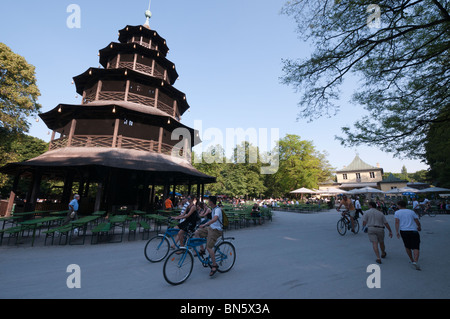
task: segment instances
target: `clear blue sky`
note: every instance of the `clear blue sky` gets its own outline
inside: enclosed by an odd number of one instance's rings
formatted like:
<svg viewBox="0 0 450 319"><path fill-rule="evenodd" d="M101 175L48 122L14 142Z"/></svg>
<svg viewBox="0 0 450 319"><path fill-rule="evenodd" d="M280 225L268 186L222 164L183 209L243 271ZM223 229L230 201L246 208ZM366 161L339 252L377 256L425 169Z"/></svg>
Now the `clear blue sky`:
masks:
<svg viewBox="0 0 450 319"><path fill-rule="evenodd" d="M168 59L175 63L180 77L174 86L186 94L191 110L183 116L182 122L194 128L194 121L202 120L202 129L217 128L225 134L227 128L254 128L279 129L280 139L287 134L295 134L306 140L312 140L317 150L327 152L330 164L338 169L350 163L357 152L364 161L375 166L378 162L385 171L399 172L404 164L409 172L428 168L425 164L415 161L393 158L391 154L375 148L364 147L344 148L333 137L341 134L340 127L353 122L364 114L363 109L348 103L353 85L348 82L342 99L341 111L336 117L320 119L308 124L306 120L297 121L299 96L292 88L282 85L279 79L282 75L282 58L307 58L311 50L309 45L299 40L295 31L296 26L292 18L279 14L285 0L230 0L222 1L200 0L153 0L151 9L153 16L149 25L166 39L170 50ZM112 42L117 42L118 30L128 25L139 25L144 23L148 0L119 1L115 0L102 0L38 1L22 0L18 1L3 1L1 5L0 40L36 67L38 85L42 95L38 102L43 105L42 113L52 109L60 103L80 104L81 100L71 82L73 77L82 73L90 67L99 67L98 51ZM65 22L70 14L66 12L68 6L73 3L81 7L81 29L69 29ZM50 134L44 123L33 120L30 134L49 142Z"/></svg>

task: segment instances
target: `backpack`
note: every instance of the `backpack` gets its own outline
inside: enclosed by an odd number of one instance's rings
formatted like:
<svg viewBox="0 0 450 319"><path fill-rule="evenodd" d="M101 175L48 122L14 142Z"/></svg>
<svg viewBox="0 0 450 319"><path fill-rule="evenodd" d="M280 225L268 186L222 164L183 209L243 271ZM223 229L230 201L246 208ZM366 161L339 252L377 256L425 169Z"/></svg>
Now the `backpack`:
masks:
<svg viewBox="0 0 450 319"><path fill-rule="evenodd" d="M229 221L227 216L223 210L221 208L222 214L222 218L223 220L222 225L225 229L226 228L229 226Z"/></svg>
<svg viewBox="0 0 450 319"><path fill-rule="evenodd" d="M229 224L229 221L227 216L223 210L223 209L217 206L217 208L219 208L221 210L222 214L222 221L219 220L221 219L218 219L221 224L223 228L227 228Z"/></svg>

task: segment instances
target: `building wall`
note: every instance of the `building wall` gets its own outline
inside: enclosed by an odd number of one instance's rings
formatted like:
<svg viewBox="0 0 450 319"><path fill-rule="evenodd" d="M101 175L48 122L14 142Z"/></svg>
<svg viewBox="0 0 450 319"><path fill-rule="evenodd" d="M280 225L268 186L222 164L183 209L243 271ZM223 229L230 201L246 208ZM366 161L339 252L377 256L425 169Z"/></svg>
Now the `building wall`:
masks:
<svg viewBox="0 0 450 319"><path fill-rule="evenodd" d="M382 181L382 170L380 169L375 169L372 171L342 171L336 172L337 180L338 183L343 183L341 184L350 183L361 183L374 182L378 182Z"/></svg>
<svg viewBox="0 0 450 319"><path fill-rule="evenodd" d="M398 188L402 188L407 186L407 182L405 181L406 182L402 182L384 183L379 183L381 191L390 191L391 189Z"/></svg>

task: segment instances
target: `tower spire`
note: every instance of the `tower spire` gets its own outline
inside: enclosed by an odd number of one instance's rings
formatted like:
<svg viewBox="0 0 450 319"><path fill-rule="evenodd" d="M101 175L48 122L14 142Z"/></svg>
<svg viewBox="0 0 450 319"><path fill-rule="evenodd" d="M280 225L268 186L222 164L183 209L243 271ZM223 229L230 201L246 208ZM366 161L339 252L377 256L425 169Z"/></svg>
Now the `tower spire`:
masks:
<svg viewBox="0 0 450 319"><path fill-rule="evenodd" d="M149 0L149 5L148 10L146 10L145 14L146 18L146 22L145 22L144 26L150 28L149 22L151 17L152 17L152 14L150 10L151 6L151 0Z"/></svg>

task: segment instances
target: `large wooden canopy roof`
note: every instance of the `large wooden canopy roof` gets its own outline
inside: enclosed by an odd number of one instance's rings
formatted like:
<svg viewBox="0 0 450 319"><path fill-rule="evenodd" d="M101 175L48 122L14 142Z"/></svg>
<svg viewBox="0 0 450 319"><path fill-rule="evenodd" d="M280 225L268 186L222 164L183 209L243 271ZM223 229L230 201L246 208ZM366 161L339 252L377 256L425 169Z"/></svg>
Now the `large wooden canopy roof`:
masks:
<svg viewBox="0 0 450 319"><path fill-rule="evenodd" d="M35 158L25 162L8 164L0 168L1 173L11 174L33 172L37 169L41 170L43 175L63 175L68 169L81 170L85 170L96 167L103 168L110 168L129 171L134 171L151 176L154 182L163 184L169 177L179 185L184 184L205 183L203 184L215 183L216 179L200 172L184 159L163 154L133 150L126 150L115 148L104 148L70 147L47 152Z"/></svg>

